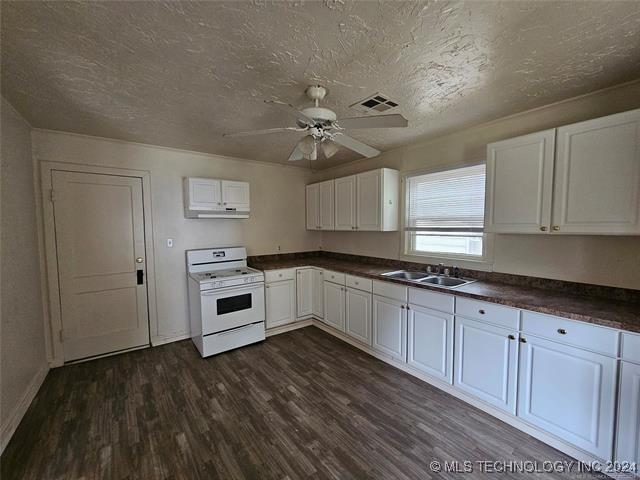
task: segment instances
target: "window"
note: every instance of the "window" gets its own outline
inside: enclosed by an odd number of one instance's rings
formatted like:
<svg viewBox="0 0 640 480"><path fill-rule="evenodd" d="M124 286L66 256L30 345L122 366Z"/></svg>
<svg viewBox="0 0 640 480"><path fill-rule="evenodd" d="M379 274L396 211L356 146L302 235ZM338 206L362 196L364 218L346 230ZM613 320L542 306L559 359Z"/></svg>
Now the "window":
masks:
<svg viewBox="0 0 640 480"><path fill-rule="evenodd" d="M406 253L412 255L428 255L476 259L482 259L484 255L484 209L485 187L485 164L408 177L406 180L407 206L405 229L406 243Z"/></svg>

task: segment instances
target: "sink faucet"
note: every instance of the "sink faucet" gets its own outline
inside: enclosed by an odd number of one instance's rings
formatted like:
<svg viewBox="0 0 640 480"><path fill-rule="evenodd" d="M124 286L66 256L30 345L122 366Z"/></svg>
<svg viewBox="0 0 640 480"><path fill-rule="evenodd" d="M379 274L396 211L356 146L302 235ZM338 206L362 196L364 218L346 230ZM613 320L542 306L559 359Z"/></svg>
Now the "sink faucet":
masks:
<svg viewBox="0 0 640 480"><path fill-rule="evenodd" d="M444 268L444 263L439 263L438 266L437 274L442 276Z"/></svg>

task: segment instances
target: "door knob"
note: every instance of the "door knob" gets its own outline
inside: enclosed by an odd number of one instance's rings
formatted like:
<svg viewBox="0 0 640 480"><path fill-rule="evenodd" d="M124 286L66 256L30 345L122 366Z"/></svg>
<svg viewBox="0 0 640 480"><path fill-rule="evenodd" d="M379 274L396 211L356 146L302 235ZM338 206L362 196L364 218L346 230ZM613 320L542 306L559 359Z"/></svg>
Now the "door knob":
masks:
<svg viewBox="0 0 640 480"><path fill-rule="evenodd" d="M143 257L138 257L135 259L136 263L143 263L144 259L143 261Z"/></svg>

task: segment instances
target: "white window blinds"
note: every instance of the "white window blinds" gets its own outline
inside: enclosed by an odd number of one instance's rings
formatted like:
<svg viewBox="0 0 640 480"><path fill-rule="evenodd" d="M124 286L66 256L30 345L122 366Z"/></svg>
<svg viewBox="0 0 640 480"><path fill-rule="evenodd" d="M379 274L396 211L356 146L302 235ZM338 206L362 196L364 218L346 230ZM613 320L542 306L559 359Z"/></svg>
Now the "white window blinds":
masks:
<svg viewBox="0 0 640 480"><path fill-rule="evenodd" d="M408 206L406 230L412 231L449 232L482 232L484 223L485 171L485 164L426 174L407 178L408 198Z"/></svg>

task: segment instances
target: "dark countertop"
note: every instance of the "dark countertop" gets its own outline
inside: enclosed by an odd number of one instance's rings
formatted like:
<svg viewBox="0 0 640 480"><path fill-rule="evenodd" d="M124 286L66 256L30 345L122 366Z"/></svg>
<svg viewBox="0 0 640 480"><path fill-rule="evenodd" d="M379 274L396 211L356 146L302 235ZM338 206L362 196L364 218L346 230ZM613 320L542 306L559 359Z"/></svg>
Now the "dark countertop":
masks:
<svg viewBox="0 0 640 480"><path fill-rule="evenodd" d="M501 304L512 307L558 316L608 327L640 333L640 304L602 298L563 293L545 289L512 285L480 280L470 284L452 289L447 289L424 284L379 276L383 272L394 271L393 267L321 257L301 258L250 262L250 266L263 271L276 269L312 266L349 274L402 284L410 287L419 288Z"/></svg>

